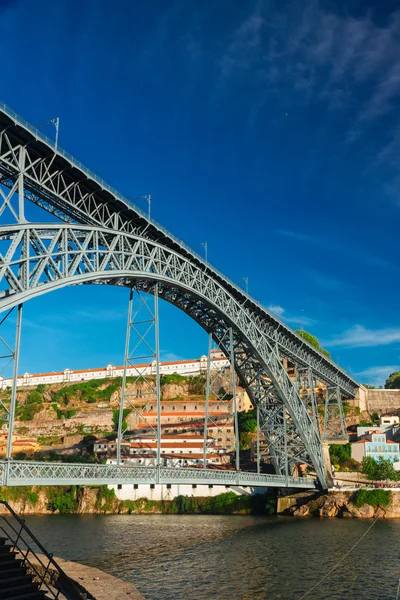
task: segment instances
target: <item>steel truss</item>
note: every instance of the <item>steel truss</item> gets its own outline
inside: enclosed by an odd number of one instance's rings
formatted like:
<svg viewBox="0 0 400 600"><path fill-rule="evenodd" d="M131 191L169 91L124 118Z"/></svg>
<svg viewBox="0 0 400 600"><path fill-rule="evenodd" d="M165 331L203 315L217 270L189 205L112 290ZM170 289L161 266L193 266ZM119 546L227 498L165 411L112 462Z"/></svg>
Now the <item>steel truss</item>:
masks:
<svg viewBox="0 0 400 600"><path fill-rule="evenodd" d="M153 220L149 220L144 213L79 161L59 147L55 150L53 142L3 103L0 107L0 183L11 189L19 182L19 194L66 222L90 224L98 228L107 228L161 242L166 248L177 251L179 255L188 259L197 266L207 270L220 285L232 294L236 301L252 313L252 319L256 321L259 329L271 344L278 344L281 355L301 365L311 367L315 376L332 385L338 385L346 396L353 397L359 385L338 366L333 363L271 314L261 305L244 293L242 289L208 264L201 257ZM23 222L22 216L18 215L18 222Z"/></svg>
<svg viewBox="0 0 400 600"><path fill-rule="evenodd" d="M137 289L131 289L129 301L123 376L119 417L117 451L117 459L119 465L121 457L121 438L129 439L133 437L132 430L144 423L153 433L157 441L157 465L160 465L161 453L161 400L160 377L159 334L158 309L158 285L156 282L152 289L154 301L154 309L149 304L151 296ZM145 415L153 409L154 404L157 416L157 424L155 428ZM133 411L133 418L129 414L129 424L123 428L124 410ZM127 385L127 368L135 372Z"/></svg>
<svg viewBox="0 0 400 600"><path fill-rule="evenodd" d="M217 340L220 348L227 352L230 360L228 364L221 364L221 361L213 359L212 347L209 343L208 353L207 370L206 393L205 419L204 426L204 446L203 467L207 468L206 449L208 430L209 426L217 428L216 437L221 436L223 448L229 447L233 449L233 461L237 470L240 470L239 439L236 387L236 379L234 361L233 334L232 328L230 328L223 333L223 338ZM212 414L209 410L209 404L210 398L217 407L219 412L221 405L227 417L215 418ZM228 435L226 425L229 421L231 433ZM221 427L223 423L226 427Z"/></svg>
<svg viewBox="0 0 400 600"><path fill-rule="evenodd" d="M0 296L0 311L57 288L80 283L106 283L131 287L134 280L137 289L152 292L156 280L159 295L183 310L200 323L206 331L211 331L216 341L226 339L226 330L232 327L233 333L234 362L240 379L256 405L261 401L267 408L271 404L269 391L271 382L276 396L285 407L293 426L289 423L289 431L296 430L297 438L293 438L294 452L299 461L302 454L298 445L301 438L323 486L325 481L320 438L296 387L290 379L280 359L276 345L271 345L252 312L242 305L208 272L176 253L150 240L108 230L100 230L87 226L21 224L0 228L0 240L9 248L0 257L0 277L8 283L9 289ZM274 422L270 421L273 432L271 439L278 440ZM228 357L231 350L225 346L224 351ZM18 276L23 266L24 278Z"/></svg>
<svg viewBox="0 0 400 600"><path fill-rule="evenodd" d="M313 464L322 487L326 486L321 439L310 402L288 376L281 362L282 357L291 359L299 368L306 369L336 391L336 399L327 394L326 416L338 414L343 426L341 393L352 398L358 386L344 371L312 347L241 290L158 224L151 220L97 176L59 147L56 152L51 141L4 105L0 110L0 215L8 213L17 224L0 227L0 313L19 306L19 332L23 303L29 299L67 285L90 283L119 285L154 294L177 306L200 324L222 348L254 404L259 410L260 426L269 445L269 456L275 466L277 481L288 481L300 461ZM28 199L62 220L64 224L29 224L25 222L24 199ZM129 347L133 319L130 311L121 408L130 401L125 371L132 358ZM159 371L156 384L158 456L160 451ZM11 482L15 463L9 462ZM327 417L326 430L335 419ZM161 467L157 467L157 476L161 477ZM15 371L13 390L17 385ZM122 422L118 430L122 438Z"/></svg>
<svg viewBox="0 0 400 600"><path fill-rule="evenodd" d="M142 484L162 483L167 484L185 484L202 483L211 485L265 487L279 487L309 489L315 489L315 480L301 477L291 477L243 472L188 468L148 467L123 464L119 465L115 464L100 465L56 463L44 463L29 461L0 461L0 485L14 486L29 485L92 485Z"/></svg>
<svg viewBox="0 0 400 600"><path fill-rule="evenodd" d="M343 407L340 390L338 387L327 387L326 394L323 439L348 439L347 435Z"/></svg>

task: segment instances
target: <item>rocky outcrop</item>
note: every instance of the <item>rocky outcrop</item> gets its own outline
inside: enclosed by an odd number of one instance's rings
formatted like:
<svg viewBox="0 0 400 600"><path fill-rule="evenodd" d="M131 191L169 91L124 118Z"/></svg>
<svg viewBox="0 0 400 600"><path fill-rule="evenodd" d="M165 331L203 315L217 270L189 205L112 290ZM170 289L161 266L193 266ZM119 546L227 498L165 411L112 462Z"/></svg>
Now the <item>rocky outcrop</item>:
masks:
<svg viewBox="0 0 400 600"><path fill-rule="evenodd" d="M390 503L388 506L379 506L375 507L368 504L364 504L360 506L356 506L355 501L356 493L344 492L333 492L317 497L311 495L309 500L305 501L304 494L299 496L298 501L294 504L295 495L291 497L291 506L286 510L280 513L300 517L343 518L400 518L400 491L392 491Z"/></svg>

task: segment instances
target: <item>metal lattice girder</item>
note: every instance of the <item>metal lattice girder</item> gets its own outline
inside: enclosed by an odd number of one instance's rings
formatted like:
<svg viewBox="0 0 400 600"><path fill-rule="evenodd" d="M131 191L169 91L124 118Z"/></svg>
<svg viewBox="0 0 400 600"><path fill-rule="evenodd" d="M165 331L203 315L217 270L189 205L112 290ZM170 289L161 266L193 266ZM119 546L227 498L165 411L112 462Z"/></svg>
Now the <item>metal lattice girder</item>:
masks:
<svg viewBox="0 0 400 600"><path fill-rule="evenodd" d="M233 297L235 301L246 309L270 344L278 345L280 355L304 366L310 366L316 376L331 385L339 385L342 393L349 397L353 397L358 387L357 383L340 368L309 344L222 274L208 264L192 250L153 220L149 220L144 213L89 169L60 147L55 150L53 142L3 103L0 107L0 181L5 187L12 188L23 172L23 192L25 197L65 221L70 222L91 224L99 228L108 228L129 234L137 234L143 238L161 242L164 247L176 251L182 257L209 273L214 281ZM24 156L23 167L21 161L22 152Z"/></svg>
<svg viewBox="0 0 400 600"><path fill-rule="evenodd" d="M161 423L159 349L158 308L158 284L154 284L152 289L153 297L142 291L135 289L130 291L123 380L122 384L119 423L118 448L118 462L121 456L120 449L120 442L122 437L129 439L133 437L132 431L143 425L151 430L157 440L157 453L158 465L160 461ZM128 409L132 410L127 427L123 430L123 409ZM155 426L149 421L147 416L149 412L157 412L157 425ZM127 382L127 369L134 372L128 386Z"/></svg>
<svg viewBox="0 0 400 600"><path fill-rule="evenodd" d="M117 232L85 226L19 224L0 228L0 241L9 247L0 256L0 281L8 283L9 287L0 297L0 311L57 288L80 283L107 283L131 287L134 280L136 288L151 292L155 281L159 284L159 294L186 312L196 320L208 331L212 331L214 339L221 340L227 328L232 327L236 339L245 350L247 357L254 356L263 375L271 381L278 396L285 406L316 470L321 483L325 486L325 477L320 440L312 421L296 387L292 383L276 351L260 327L251 310L242 305L215 280L209 272L192 263L178 254L151 241ZM24 265L25 278L19 277L21 264ZM235 367L240 372L239 361L235 359ZM258 398L253 395L256 403Z"/></svg>
<svg viewBox="0 0 400 600"><path fill-rule="evenodd" d="M298 367L296 370L296 384L299 390L300 395L314 421L317 431L320 431L317 400L315 392L316 383L311 369Z"/></svg>
<svg viewBox="0 0 400 600"><path fill-rule="evenodd" d="M239 438L237 420L236 387L236 382L234 365L231 365L231 360L222 362L218 359L214 359L214 354L209 344L206 389L206 405L204 431L204 444L206 444L208 428L213 426L217 430L216 437L220 436L222 440L222 447L233 449L233 462L236 461L236 466L239 471ZM232 341L232 329L230 328L223 333L222 338L217 340L218 346L228 353L228 358L231 359L232 355L231 351ZM209 409L209 403L210 399L217 406L219 413L222 407L225 416L215 416ZM204 454L203 467L207 467L206 455ZM229 429L231 433L227 432L226 424L230 425ZM206 452L206 446L203 451Z"/></svg>
<svg viewBox="0 0 400 600"><path fill-rule="evenodd" d="M264 487L281 487L307 489L315 489L315 480L304 478L245 472L210 470L183 468L156 467L136 466L125 464L110 464L104 465L19 461L0 461L0 485L14 486L37 485L106 485L129 484L153 484L157 483L172 484L198 484Z"/></svg>
<svg viewBox="0 0 400 600"><path fill-rule="evenodd" d="M0 375L2 376L8 368L12 366L13 374L13 382L10 395L10 408L0 397L0 420L8 422L8 430L10 434L7 441L7 449L6 456L11 457L12 437L16 406L16 384L18 373L19 353L22 316L22 305L19 305L17 309L14 307L4 313L0 320ZM16 316L15 331L15 342L12 347L6 340L6 336L4 332L6 325L10 325L14 327L13 317Z"/></svg>
<svg viewBox="0 0 400 600"><path fill-rule="evenodd" d="M323 439L348 439L345 421L342 401L339 387L328 387L326 390L326 396L324 420L324 426Z"/></svg>

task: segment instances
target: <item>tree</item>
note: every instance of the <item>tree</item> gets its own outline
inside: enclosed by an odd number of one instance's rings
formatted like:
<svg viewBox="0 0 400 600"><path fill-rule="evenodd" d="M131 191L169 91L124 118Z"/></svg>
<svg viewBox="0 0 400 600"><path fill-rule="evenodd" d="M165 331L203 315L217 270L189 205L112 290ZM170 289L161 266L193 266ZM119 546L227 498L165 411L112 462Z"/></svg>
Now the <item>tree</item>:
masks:
<svg viewBox="0 0 400 600"><path fill-rule="evenodd" d="M123 409L123 415L122 430L126 430L128 426L127 424L126 417L133 411L130 409ZM113 415L112 419L114 426L117 431L118 428L120 411L118 410L113 410Z"/></svg>
<svg viewBox="0 0 400 600"><path fill-rule="evenodd" d="M398 371L391 374L390 374L385 383L385 389L400 389L400 371Z"/></svg>
<svg viewBox="0 0 400 600"><path fill-rule="evenodd" d="M257 424L256 412L257 411L253 410L248 412L242 411L238 413L238 420L239 430L241 433L244 432L251 433L256 432Z"/></svg>
<svg viewBox="0 0 400 600"><path fill-rule="evenodd" d="M321 346L317 338L308 332L303 330L298 330L295 332L299 335L315 348L327 357L331 359L331 356L329 352L323 348Z"/></svg>

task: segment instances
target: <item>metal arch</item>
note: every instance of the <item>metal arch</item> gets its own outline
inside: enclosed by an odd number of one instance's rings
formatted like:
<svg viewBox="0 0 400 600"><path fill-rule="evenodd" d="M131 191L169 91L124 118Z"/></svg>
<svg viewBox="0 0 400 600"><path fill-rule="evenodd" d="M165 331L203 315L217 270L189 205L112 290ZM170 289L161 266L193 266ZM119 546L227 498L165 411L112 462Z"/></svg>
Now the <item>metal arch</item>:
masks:
<svg viewBox="0 0 400 600"><path fill-rule="evenodd" d="M338 366L310 345L241 289L238 285L207 263L200 256L142 211L130 201L73 156L58 146L56 151L53 141L4 104L0 104L0 183L11 189L23 178L23 193L27 199L67 222L91 224L100 228L105 227L131 234L138 234L143 238L161 241L163 246L176 251L182 256L209 272L239 303L247 305L258 319L258 326L262 328L270 341L279 345L280 354L303 366L311 367L315 375L334 386L339 385L343 394L352 398L358 387L357 383Z"/></svg>
<svg viewBox="0 0 400 600"><path fill-rule="evenodd" d="M221 340L227 328L232 327L237 341L246 349L246 353L255 357L260 366L260 375L272 382L276 393L293 421L294 428L303 443L323 488L326 484L320 439L296 387L292 383L275 349L249 308L242 305L207 272L178 254L151 241L117 232L84 226L20 224L14 227L0 227L0 240L8 241L9 247L6 253L0 256L0 278L6 280L10 288L0 296L0 311L56 288L78 283L94 283L107 282L130 287L134 278L137 286L151 279L159 282L160 297L164 297L196 318L207 331L212 331L215 338ZM235 367L249 388L245 373L241 373L240 363L235 357ZM253 393L253 399L257 404L260 398ZM25 277L19 277L22 270Z"/></svg>

